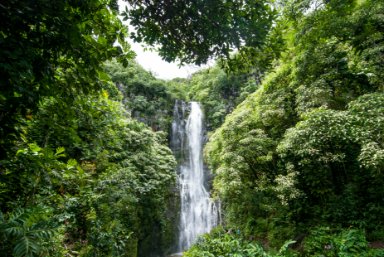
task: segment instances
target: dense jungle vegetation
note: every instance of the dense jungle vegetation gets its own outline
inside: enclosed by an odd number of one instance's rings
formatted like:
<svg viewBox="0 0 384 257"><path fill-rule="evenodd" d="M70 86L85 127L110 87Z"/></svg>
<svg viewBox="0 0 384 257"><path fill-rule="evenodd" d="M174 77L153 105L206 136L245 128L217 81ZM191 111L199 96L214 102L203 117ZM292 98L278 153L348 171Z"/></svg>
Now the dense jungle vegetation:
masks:
<svg viewBox="0 0 384 257"><path fill-rule="evenodd" d="M171 253L177 224L176 161L168 145L173 105L176 99L200 101L204 109L209 140L205 148L205 158L213 174L213 197L222 204L222 226L203 236L184 255L189 257L250 256L384 256L384 2L371 0L209 0L162 1L128 0L129 6L121 15L136 29L129 32L120 19L117 0L9 0L0 4L0 256L118 256L137 257L164 256ZM201 64L214 57L217 61L214 67L199 71L187 79L159 80L138 65L126 40L127 36L157 48L165 60Z"/></svg>
<svg viewBox="0 0 384 257"><path fill-rule="evenodd" d="M271 32L281 34L284 41L279 55L267 69L260 83L251 76L243 83L230 82L232 93L228 93L225 83L213 82L208 74L202 79L197 74L191 90L207 108L208 119L221 126L213 132L205 149L206 159L215 175L214 190L216 197L222 201L225 231L219 229L201 239L185 256L384 256L384 250L369 249L369 241L371 246L382 245L384 227L383 184L383 161L384 97L383 93L384 5L378 1L308 1L306 6L303 1L292 1L284 10ZM241 96L248 86L256 90L243 100ZM234 106L238 105L229 115L225 116ZM271 251L266 253L261 246Z"/></svg>
<svg viewBox="0 0 384 257"><path fill-rule="evenodd" d="M0 4L1 19L0 50L1 83L0 102L0 256L149 256L148 251L162 253L173 241L173 214L168 211L175 200L172 188L175 183L175 160L167 144L167 135L159 130L166 127L172 118L156 110L162 109L166 112L168 105L172 104L177 94L136 64L133 53L125 41L127 30L118 18L117 4L113 1L42 1L8 1ZM140 113L145 108L147 120ZM146 108L150 101L151 108Z"/></svg>

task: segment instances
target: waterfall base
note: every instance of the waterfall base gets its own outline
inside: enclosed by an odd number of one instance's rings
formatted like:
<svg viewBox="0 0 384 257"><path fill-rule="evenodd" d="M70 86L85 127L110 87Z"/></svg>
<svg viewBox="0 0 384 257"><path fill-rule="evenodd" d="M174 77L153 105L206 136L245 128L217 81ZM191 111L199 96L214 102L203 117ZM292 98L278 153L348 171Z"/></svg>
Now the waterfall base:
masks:
<svg viewBox="0 0 384 257"><path fill-rule="evenodd" d="M169 257L182 257L183 253L174 253L168 256Z"/></svg>

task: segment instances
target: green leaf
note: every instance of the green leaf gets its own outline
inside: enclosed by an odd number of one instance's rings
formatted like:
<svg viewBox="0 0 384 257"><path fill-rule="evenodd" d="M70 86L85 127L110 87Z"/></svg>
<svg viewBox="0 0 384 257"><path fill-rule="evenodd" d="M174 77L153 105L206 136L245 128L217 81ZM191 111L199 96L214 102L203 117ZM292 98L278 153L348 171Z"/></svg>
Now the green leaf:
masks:
<svg viewBox="0 0 384 257"><path fill-rule="evenodd" d="M58 157L65 157L64 151L65 153L65 148L63 147L59 147L56 149L55 156Z"/></svg>

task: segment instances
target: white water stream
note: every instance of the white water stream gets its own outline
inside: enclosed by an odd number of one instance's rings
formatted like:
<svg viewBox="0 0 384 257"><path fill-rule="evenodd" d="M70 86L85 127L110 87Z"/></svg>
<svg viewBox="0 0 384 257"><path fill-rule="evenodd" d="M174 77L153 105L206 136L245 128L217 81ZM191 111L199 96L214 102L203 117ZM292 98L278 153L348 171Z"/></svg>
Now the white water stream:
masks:
<svg viewBox="0 0 384 257"><path fill-rule="evenodd" d="M180 188L181 206L179 230L179 241L178 250L181 252L189 248L194 242L199 235L209 232L213 227L217 225L218 219L218 214L217 209L214 203L210 198L209 192L205 187L205 178L202 152L203 148L203 114L199 104L196 102L190 102L190 111L186 124L183 116L186 109L185 103L177 102L174 109L175 119L172 128L173 140L174 144L178 144L180 152L182 152L181 162L179 168L179 182Z"/></svg>

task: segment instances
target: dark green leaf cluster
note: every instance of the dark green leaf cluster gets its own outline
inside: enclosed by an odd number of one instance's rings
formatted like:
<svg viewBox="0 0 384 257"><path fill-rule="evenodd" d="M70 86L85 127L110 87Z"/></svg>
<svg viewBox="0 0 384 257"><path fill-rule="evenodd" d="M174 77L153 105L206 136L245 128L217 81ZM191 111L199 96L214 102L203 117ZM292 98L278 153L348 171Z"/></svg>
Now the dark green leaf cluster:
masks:
<svg viewBox="0 0 384 257"><path fill-rule="evenodd" d="M34 112L41 97L51 95L71 98L79 92L88 92L101 88L104 79L100 74L103 68L102 63L114 57L125 63L133 56L125 40L127 31L117 16L116 1L64 1L56 0L20 1L10 0L1 4L0 13L2 18L0 24L0 83L1 87L0 98L0 139L0 158L4 158L6 149L2 144L9 144L20 134L19 119ZM119 46L114 46L115 42L119 42Z"/></svg>
<svg viewBox="0 0 384 257"><path fill-rule="evenodd" d="M168 197L171 197L170 187L174 182L174 173L175 161L169 148L163 145L163 136L150 131L144 124L130 118L121 103L109 99L105 91L101 96L78 96L69 104L53 97L44 98L40 103L38 111L27 124L24 135L26 142L35 142L18 151L14 159L3 162L4 172L1 179L1 201L3 210L11 211L16 206L22 206L34 215L34 206L39 206L52 211L49 221L61 225L61 231L56 225L54 233L61 237L51 249L65 245L69 253L81 252L81 256L104 256L110 254L114 256L136 256L135 252L140 251L141 242L155 231L165 231L168 222L165 218ZM34 242L37 248L23 251L32 251L30 256L37 256L49 241L37 238ZM7 244L18 248L17 237L6 233ZM158 251L162 251L166 243L160 238ZM64 255L63 250L58 256ZM30 226L36 226L32 221Z"/></svg>
<svg viewBox="0 0 384 257"><path fill-rule="evenodd" d="M369 249L368 243L362 230L354 229L345 229L337 233L333 231L328 227L316 227L305 240L304 245L304 251L307 256L322 256L333 257L340 256L344 257L351 256L351 257L358 256L375 257L382 256L384 252L383 249Z"/></svg>
<svg viewBox="0 0 384 257"><path fill-rule="evenodd" d="M153 250L161 253L170 243L169 235L172 229L166 207L173 195L175 161L170 150L165 144L165 134L154 132L144 124L132 118L125 109L120 91L105 72L105 61L115 58L126 66L132 61L133 55L125 41L127 31L117 16L117 1L16 1L11 0L0 4L1 23L0 34L0 86L0 256L143 256L143 249L150 237L158 247ZM156 92L157 85L151 77L149 87L154 89L153 94L161 94L163 83ZM142 72L142 85L148 85L147 74ZM128 88L133 94L137 94L137 87ZM140 77L134 82L140 85Z"/></svg>
<svg viewBox="0 0 384 257"><path fill-rule="evenodd" d="M203 0L171 1L140 1L126 0L130 4L124 13L125 18L137 30L130 35L136 42L144 42L154 47L159 46L159 53L165 60L170 61L178 60L182 63L194 63L199 65L205 63L212 57L228 57L233 50L244 46L257 47L262 45L271 26L276 13L269 1L251 0L232 0L228 1L216 0L207 1Z"/></svg>
<svg viewBox="0 0 384 257"><path fill-rule="evenodd" d="M1 224L0 229L0 234L2 241L1 250L3 254L11 251L14 257L46 255L53 256L58 256L55 252L56 249L48 244L55 244L57 239L57 225L49 223L49 219L52 214L51 209L35 208L33 209L17 209L5 217L0 212L0 220Z"/></svg>

